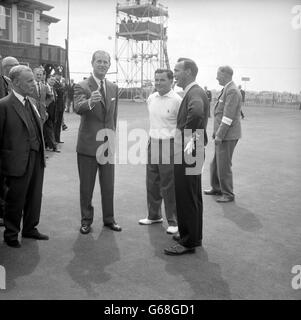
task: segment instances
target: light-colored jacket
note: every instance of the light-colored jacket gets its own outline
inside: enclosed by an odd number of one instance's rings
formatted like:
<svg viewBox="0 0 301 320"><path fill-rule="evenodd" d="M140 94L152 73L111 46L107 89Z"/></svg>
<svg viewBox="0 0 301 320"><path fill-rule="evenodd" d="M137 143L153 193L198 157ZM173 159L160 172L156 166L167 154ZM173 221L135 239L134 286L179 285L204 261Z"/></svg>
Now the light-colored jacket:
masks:
<svg viewBox="0 0 301 320"><path fill-rule="evenodd" d="M213 138L217 137L223 140L235 140L241 138L241 125L240 116L242 99L241 94L239 90L233 81L227 85L226 85L219 97L214 110L214 125Z"/></svg>

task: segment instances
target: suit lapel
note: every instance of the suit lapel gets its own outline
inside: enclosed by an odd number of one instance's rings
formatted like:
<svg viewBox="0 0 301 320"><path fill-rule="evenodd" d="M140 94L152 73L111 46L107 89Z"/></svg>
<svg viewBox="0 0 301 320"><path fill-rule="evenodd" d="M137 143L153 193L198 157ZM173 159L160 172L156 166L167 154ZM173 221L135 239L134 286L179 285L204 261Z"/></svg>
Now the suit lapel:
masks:
<svg viewBox="0 0 301 320"><path fill-rule="evenodd" d="M88 79L88 83L89 89L92 91L90 92L95 91L99 89L99 87L95 80L93 76L92 76ZM106 104L104 100L101 100L101 101L100 105L106 110L105 106ZM107 101L107 93L106 95L106 103ZM97 106L100 104L98 103L95 105Z"/></svg>
<svg viewBox="0 0 301 320"><path fill-rule="evenodd" d="M12 104L16 112L26 125L27 129L29 129L29 128L24 112L24 107L21 102L17 99L15 95L13 93L11 94Z"/></svg>
<svg viewBox="0 0 301 320"><path fill-rule="evenodd" d="M110 107L111 97L114 96L112 91L113 89L109 82L106 80L105 79L106 93L106 109L108 110Z"/></svg>

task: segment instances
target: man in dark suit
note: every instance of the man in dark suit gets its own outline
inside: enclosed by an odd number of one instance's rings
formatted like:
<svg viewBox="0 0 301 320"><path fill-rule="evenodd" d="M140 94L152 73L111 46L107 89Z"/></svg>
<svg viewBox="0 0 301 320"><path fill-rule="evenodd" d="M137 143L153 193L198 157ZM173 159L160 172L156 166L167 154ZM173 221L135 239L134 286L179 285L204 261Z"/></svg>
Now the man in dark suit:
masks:
<svg viewBox="0 0 301 320"><path fill-rule="evenodd" d="M105 145L109 144L109 148L111 148L109 137L104 137L103 141L98 141L97 135L107 132L114 133L116 129L118 100L118 87L106 79L105 76L110 66L110 55L104 51L97 51L93 54L91 63L93 68L93 73L89 78L75 85L74 92L75 110L81 117L81 121L78 134L77 149L77 155L80 185L81 226L80 231L83 234L88 234L91 230L94 214L94 209L92 205L92 198L97 171L98 171L101 191L103 218L104 225L115 231L121 231L121 227L115 222L114 215L114 165L113 161L102 161L106 155L107 149L104 154L101 150Z"/></svg>
<svg viewBox="0 0 301 320"><path fill-rule="evenodd" d="M9 72L13 66L15 66L19 64L18 60L16 58L12 57L5 57L1 62L3 73L0 77L0 99L6 96L10 93L11 89L11 81L8 76ZM3 218L5 207L5 195L7 190L6 189L4 183L4 178L1 174L1 154L0 156L0 226L4 226Z"/></svg>
<svg viewBox="0 0 301 320"><path fill-rule="evenodd" d="M47 100L47 111L48 117L43 126L44 132L45 147L48 148L52 149L53 152L57 152L58 153L61 151L57 149L57 142L55 141L54 128L56 116L56 102L57 98L55 90L53 88L55 81L55 80L54 76L50 75L47 80L47 85L51 95Z"/></svg>
<svg viewBox="0 0 301 320"><path fill-rule="evenodd" d="M9 246L17 248L21 246L18 240L22 215L23 219L22 237L26 238L31 238L39 240L48 240L48 236L41 234L36 227L39 222L40 216L44 169L45 165L43 136L42 127L42 122L34 100L28 97L32 94L34 87L34 77L31 69L23 65L19 65L11 69L9 76L12 82L12 92L7 96L0 100L0 152L2 161L1 166L2 171L8 191L6 197L6 209L4 213L4 221L5 227L4 236L4 240Z"/></svg>
<svg viewBox="0 0 301 320"><path fill-rule="evenodd" d="M242 105L244 105L245 101L245 92L242 88L240 84L238 87L238 88L241 94L242 98ZM245 117L244 113L243 112L241 108L241 118L244 119Z"/></svg>
<svg viewBox="0 0 301 320"><path fill-rule="evenodd" d="M218 98L214 111L214 128L213 137L215 144L215 152L214 157L210 166L211 189L204 192L207 195L218 195L222 196L215 201L223 203L234 201L232 169L232 157L234 150L239 138L241 138L241 127L240 116L242 97L238 88L232 80L233 72L232 68L228 66L221 66L217 72L217 79L220 85L224 87Z"/></svg>
<svg viewBox="0 0 301 320"><path fill-rule="evenodd" d="M197 151L199 146L198 139L205 145L207 144L207 138L206 129L208 120L209 108L209 102L205 92L195 81L198 72L198 68L194 61L184 58L180 58L177 63L174 69L174 73L177 85L184 90L183 99L178 113L177 122L177 132L180 136L180 152L182 161L180 163L175 159L174 171L177 214L179 235L174 235L173 239L179 242L178 244L164 250L165 254L172 255L180 255L186 253L195 253L195 246L202 246L202 228L203 204L201 192L201 168L193 173L188 173L188 169L197 168L197 163L193 164L188 163L186 154L192 153L197 161ZM198 137L197 130L203 135ZM179 141L176 137L174 141Z"/></svg>
<svg viewBox="0 0 301 320"><path fill-rule="evenodd" d="M209 118L210 116L210 107L212 99L212 94L210 90L205 86L204 89L207 95L209 102Z"/></svg>
<svg viewBox="0 0 301 320"><path fill-rule="evenodd" d="M54 89L56 94L57 99L56 100L56 111L55 113L56 117L54 127L55 139L57 143L63 143L63 141L61 141L61 133L63 118L65 107L65 89L61 81L61 75L58 71L54 74L55 78L55 82L53 86Z"/></svg>

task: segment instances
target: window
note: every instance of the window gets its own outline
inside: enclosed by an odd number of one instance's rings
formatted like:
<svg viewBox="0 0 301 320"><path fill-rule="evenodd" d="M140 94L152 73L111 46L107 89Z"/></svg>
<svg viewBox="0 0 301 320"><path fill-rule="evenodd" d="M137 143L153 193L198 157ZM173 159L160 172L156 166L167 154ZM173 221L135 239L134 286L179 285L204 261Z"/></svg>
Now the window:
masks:
<svg viewBox="0 0 301 320"><path fill-rule="evenodd" d="M18 10L18 42L23 43L33 44L34 43L33 38L33 13Z"/></svg>
<svg viewBox="0 0 301 320"><path fill-rule="evenodd" d="M5 7L1 5L0 6L0 40L12 40L12 25L11 12L11 8Z"/></svg>

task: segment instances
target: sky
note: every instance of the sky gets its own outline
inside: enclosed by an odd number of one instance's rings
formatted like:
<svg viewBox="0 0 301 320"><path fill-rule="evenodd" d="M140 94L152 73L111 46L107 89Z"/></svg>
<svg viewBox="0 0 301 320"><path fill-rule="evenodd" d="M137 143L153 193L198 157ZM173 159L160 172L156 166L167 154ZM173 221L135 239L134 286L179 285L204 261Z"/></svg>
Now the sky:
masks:
<svg viewBox="0 0 301 320"><path fill-rule="evenodd" d="M217 68L222 65L230 65L234 71L233 80L238 84L242 84L247 90L262 91L266 90L297 93L301 92L301 0L172 0L158 1L168 8L169 15L167 32L168 38L167 46L170 63L172 70L179 57L187 57L195 60L199 68L197 80L200 85L213 89L221 90L216 78ZM116 0L70 0L69 44L70 48L69 58L71 77L78 81L91 71L91 55L95 50L102 49L108 51L114 58L115 50ZM47 13L62 20L50 26L49 39L49 44L65 46L64 42L67 35L67 0L40 0L55 7ZM250 77L250 82L242 82L240 77ZM113 62L110 71L117 70ZM125 0L119 0L119 3L125 3Z"/></svg>

